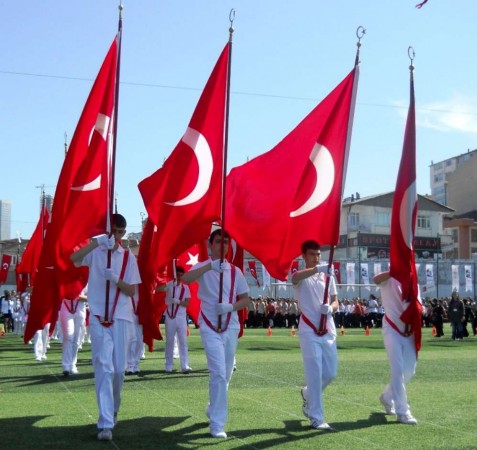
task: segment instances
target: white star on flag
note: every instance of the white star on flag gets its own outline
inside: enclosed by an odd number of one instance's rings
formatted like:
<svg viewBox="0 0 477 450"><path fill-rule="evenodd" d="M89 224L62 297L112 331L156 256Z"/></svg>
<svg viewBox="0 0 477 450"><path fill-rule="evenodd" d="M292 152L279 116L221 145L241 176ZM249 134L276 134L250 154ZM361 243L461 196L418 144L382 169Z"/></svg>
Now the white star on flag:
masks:
<svg viewBox="0 0 477 450"><path fill-rule="evenodd" d="M188 253L189 261L185 264L188 265L193 266L198 263L199 254L198 253L194 255L189 252Z"/></svg>

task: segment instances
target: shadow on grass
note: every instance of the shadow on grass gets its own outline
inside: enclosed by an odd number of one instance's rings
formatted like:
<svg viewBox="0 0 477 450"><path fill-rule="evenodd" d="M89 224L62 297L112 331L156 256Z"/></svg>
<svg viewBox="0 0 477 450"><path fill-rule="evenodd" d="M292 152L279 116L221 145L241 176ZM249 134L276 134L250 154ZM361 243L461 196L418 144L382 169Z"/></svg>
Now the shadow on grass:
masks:
<svg viewBox="0 0 477 450"><path fill-rule="evenodd" d="M180 425L191 417L187 416L165 417L149 417L119 421L113 432L113 446L120 448L149 449L153 448L168 449L191 448L219 445L225 441L210 437L207 421L184 426ZM10 448L27 449L38 449L68 448L68 450L105 448L105 444L96 440L97 429L95 424L72 426L42 426L41 421L50 419L48 414L43 416L15 417L0 420L3 442L8 442ZM249 429L230 431L227 441L227 448L252 448L264 449L284 444L291 445L328 434L329 432L316 430L303 425L303 420L284 421L284 427L273 429ZM368 419L351 422L332 423L337 431L347 431L388 424L384 415L380 413L372 413Z"/></svg>
<svg viewBox="0 0 477 450"><path fill-rule="evenodd" d="M374 412L370 414L369 419L360 419L356 421L352 422L335 422L331 424L338 431L347 431L358 430L371 427L382 425L386 425L396 423L393 421L389 422L386 415L383 413L378 412Z"/></svg>

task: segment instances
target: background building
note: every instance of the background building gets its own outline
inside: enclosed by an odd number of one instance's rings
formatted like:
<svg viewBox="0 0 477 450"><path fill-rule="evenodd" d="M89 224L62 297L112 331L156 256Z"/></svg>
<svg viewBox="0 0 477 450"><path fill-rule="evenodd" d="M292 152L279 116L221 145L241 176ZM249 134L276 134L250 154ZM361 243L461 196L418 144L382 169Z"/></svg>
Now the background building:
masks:
<svg viewBox="0 0 477 450"><path fill-rule="evenodd" d="M0 200L0 240L5 240L10 239L11 235L11 202L7 200Z"/></svg>

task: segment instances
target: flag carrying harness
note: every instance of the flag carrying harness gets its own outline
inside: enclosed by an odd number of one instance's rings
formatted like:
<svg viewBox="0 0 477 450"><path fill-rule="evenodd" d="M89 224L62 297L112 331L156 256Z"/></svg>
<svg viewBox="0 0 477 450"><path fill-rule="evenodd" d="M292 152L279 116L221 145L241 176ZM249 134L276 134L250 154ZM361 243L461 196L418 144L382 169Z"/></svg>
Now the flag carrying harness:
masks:
<svg viewBox="0 0 477 450"><path fill-rule="evenodd" d="M220 327L215 327L205 315L201 310L201 314L207 326L217 333L222 333L226 331L228 327L230 320L231 320L232 312L227 313L227 317L225 322L225 326ZM236 267L233 265L231 265L231 283L229 295L229 304L233 304L235 285L236 271Z"/></svg>
<svg viewBox="0 0 477 450"><path fill-rule="evenodd" d="M101 320L100 316L96 315L95 316L99 321L101 325L107 328L111 326L113 323L113 319L114 315L117 305L119 297L120 291L119 287L117 287L110 319L106 321L107 320ZM126 250L123 257L122 266L120 274L119 279L123 279L125 272L128 260L129 252L129 250Z"/></svg>

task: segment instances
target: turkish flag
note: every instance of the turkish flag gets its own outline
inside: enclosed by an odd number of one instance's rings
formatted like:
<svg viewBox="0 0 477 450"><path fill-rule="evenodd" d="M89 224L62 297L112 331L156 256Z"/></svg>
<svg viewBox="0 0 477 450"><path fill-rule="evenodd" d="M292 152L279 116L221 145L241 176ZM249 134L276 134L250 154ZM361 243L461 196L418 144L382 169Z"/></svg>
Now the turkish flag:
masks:
<svg viewBox="0 0 477 450"><path fill-rule="evenodd" d="M154 339L159 340L163 340L159 325L162 312L160 307L164 302L165 293L155 293L157 282L157 275L158 269L155 264L155 250L156 232L154 224L148 219L145 224L142 235L137 261L142 283L138 286L139 296L138 306L137 310L139 323L143 326L143 342L148 346L149 351L153 351L153 345Z"/></svg>
<svg viewBox="0 0 477 450"><path fill-rule="evenodd" d="M410 95L410 104L407 119L402 154L393 201L391 228L390 253L390 276L401 282L402 300L411 302L401 317L402 321L411 326L415 339L416 353L421 349L421 326L422 306L419 299L418 285L413 245L418 207L416 184L416 138L414 84L413 77L411 70Z"/></svg>
<svg viewBox="0 0 477 450"><path fill-rule="evenodd" d="M229 55L229 44L227 44L209 78L184 135L162 167L153 174L139 183L139 188L150 219L157 227L159 235L158 256L157 265L163 266L193 245L209 236L212 222L220 219L223 170L224 130L227 78Z"/></svg>
<svg viewBox="0 0 477 450"><path fill-rule="evenodd" d="M336 281L337 284L341 284L341 272L340 268L341 264L342 263L334 261L333 263L334 269L334 273Z"/></svg>
<svg viewBox="0 0 477 450"><path fill-rule="evenodd" d="M53 328L64 290L75 282L84 278L84 269L77 268L69 261L75 247L84 243L87 238L110 230L109 219L109 208L112 187L111 183L113 116L115 98L120 32L114 40L98 74L79 120L61 170L55 193L51 219L42 249L34 288L32 293L29 316L24 337L25 343L29 341L36 331L43 328L46 323L50 323Z"/></svg>
<svg viewBox="0 0 477 450"><path fill-rule="evenodd" d="M33 287L39 262L46 230L50 219L50 215L47 207L43 205L39 220L36 227L22 256L21 262L16 266L17 282L17 288L18 292L24 292L29 285Z"/></svg>
<svg viewBox="0 0 477 450"><path fill-rule="evenodd" d="M257 286L260 287L260 284L258 278L256 267L256 261L250 260L248 260L248 264L250 273L257 283Z"/></svg>
<svg viewBox="0 0 477 450"><path fill-rule="evenodd" d="M286 280L292 260L299 255L302 242L311 239L323 244L334 245L338 242L341 202L348 157L358 75L357 66L299 125L271 150L239 167L232 169L227 178L227 200L226 207L227 229L242 247L247 250L265 265L272 276L281 280Z"/></svg>
<svg viewBox="0 0 477 450"><path fill-rule="evenodd" d="M3 254L2 259L2 264L0 270L0 284L4 284L6 282L11 262L12 258L12 256L7 254Z"/></svg>

